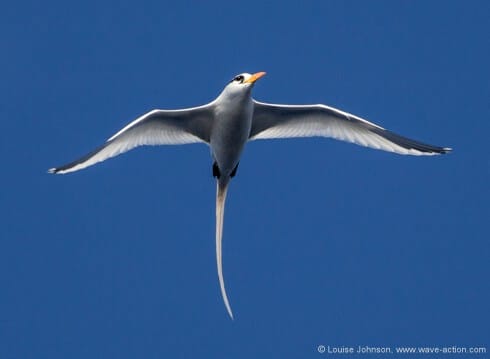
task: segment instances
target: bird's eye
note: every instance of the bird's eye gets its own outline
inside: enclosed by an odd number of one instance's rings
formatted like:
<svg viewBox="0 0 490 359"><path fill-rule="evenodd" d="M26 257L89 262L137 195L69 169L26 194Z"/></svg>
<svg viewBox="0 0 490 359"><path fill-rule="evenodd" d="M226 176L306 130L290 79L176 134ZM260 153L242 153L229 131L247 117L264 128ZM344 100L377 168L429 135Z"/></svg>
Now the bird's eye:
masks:
<svg viewBox="0 0 490 359"><path fill-rule="evenodd" d="M243 83L244 77L245 76L239 75L235 77L234 80L234 81L238 82Z"/></svg>

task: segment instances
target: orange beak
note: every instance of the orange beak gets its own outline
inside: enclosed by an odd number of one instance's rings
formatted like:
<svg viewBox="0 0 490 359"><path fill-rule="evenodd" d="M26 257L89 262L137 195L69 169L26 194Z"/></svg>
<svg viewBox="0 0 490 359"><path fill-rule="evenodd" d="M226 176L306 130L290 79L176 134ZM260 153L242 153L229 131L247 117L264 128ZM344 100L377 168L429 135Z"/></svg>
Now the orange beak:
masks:
<svg viewBox="0 0 490 359"><path fill-rule="evenodd" d="M262 77L266 75L266 72L256 72L258 73L254 73L248 80L244 81L244 83L252 83L252 84Z"/></svg>

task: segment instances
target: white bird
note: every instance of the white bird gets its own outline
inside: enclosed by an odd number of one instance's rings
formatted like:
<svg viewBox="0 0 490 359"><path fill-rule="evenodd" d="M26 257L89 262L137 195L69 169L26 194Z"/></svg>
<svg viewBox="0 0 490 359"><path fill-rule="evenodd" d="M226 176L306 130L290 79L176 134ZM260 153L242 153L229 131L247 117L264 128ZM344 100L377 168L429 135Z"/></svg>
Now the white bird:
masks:
<svg viewBox="0 0 490 359"><path fill-rule="evenodd" d="M227 311L233 320L233 316L225 288L222 267L222 239L224 207L229 181L235 176L243 148L248 141L262 139L304 137L329 137L376 149L407 155L432 155L448 153L450 148L429 145L400 136L364 119L334 108L319 104L315 105L286 105L262 103L253 99L251 93L254 83L265 75L265 71L252 74L244 73L234 77L215 100L203 106L177 110L153 110L136 119L107 140L103 145L78 160L62 166L49 169L50 173L63 174L80 170L143 145L169 145L202 142L210 146L213 159L213 176L217 178L216 207L216 252L217 268L221 292Z"/></svg>

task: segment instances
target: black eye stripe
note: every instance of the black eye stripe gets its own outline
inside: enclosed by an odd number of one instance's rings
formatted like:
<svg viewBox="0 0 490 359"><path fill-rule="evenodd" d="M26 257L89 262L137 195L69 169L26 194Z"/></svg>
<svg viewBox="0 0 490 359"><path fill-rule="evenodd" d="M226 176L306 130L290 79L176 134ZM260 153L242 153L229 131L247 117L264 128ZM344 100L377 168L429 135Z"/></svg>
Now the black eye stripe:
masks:
<svg viewBox="0 0 490 359"><path fill-rule="evenodd" d="M243 75L239 75L235 77L231 82L237 81L238 82L243 83L244 79L244 76Z"/></svg>

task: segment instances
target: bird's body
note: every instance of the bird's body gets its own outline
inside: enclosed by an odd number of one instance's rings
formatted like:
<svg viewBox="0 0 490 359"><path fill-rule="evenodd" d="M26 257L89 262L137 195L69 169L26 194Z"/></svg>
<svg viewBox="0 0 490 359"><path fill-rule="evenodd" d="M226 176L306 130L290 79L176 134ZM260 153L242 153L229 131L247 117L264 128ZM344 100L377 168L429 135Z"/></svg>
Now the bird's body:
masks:
<svg viewBox="0 0 490 359"><path fill-rule="evenodd" d="M252 123L253 107L253 102L250 93L251 88L247 91L234 91L226 88L215 101L214 110L214 121L210 139L210 145L213 157L217 164L219 171L219 177L229 177L237 165L244 147L249 138Z"/></svg>
<svg viewBox="0 0 490 359"><path fill-rule="evenodd" d="M429 145L395 134L375 124L353 115L324 105L282 105L262 103L254 100L251 95L252 88L255 81L264 76L264 71L252 75L245 73L237 76L229 83L215 100L206 105L182 110L154 110L135 120L107 140L105 144L80 159L60 167L50 169L49 172L62 174L77 171L125 152L142 145L164 145L202 142L209 145L213 159L213 174L217 179L216 204L216 253L218 276L223 299L229 315L233 317L225 289L222 268L222 239L224 208L227 191L231 178L235 175L242 151L247 142L258 139L305 137L330 137L373 148L406 155L433 155L447 153L452 149Z"/></svg>

